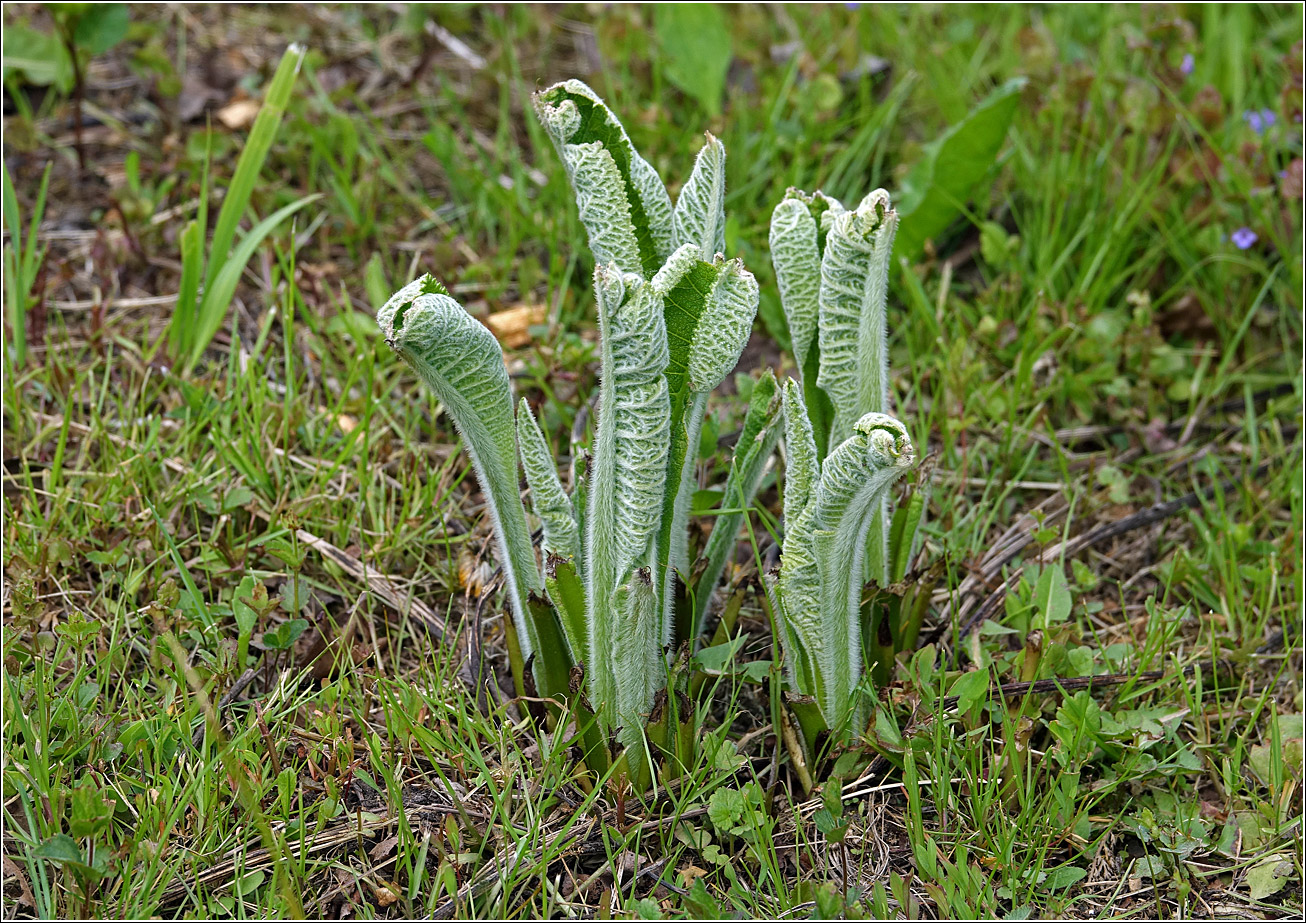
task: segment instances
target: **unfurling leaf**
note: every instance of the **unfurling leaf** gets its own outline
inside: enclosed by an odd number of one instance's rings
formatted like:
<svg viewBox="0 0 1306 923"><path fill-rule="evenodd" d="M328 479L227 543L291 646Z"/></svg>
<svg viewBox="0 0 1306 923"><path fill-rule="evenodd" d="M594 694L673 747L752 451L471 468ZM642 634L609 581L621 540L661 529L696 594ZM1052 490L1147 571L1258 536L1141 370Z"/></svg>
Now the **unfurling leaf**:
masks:
<svg viewBox="0 0 1306 923"><path fill-rule="evenodd" d="M537 114L557 147L568 173L598 267L614 263L621 271L637 273L648 279L659 269L672 250L672 206L664 185L654 169L638 154L620 122L593 90L580 81L570 80L551 87L534 97Z"/></svg>
<svg viewBox="0 0 1306 923"><path fill-rule="evenodd" d="M798 692L815 696L828 728L842 730L860 710L852 695L861 674L861 643L860 600L867 533L889 487L914 462L914 451L904 425L885 414L869 413L855 423L852 434L818 466L808 418L797 387L791 381L785 389L785 421L791 429L785 504L786 525L778 587L782 633L792 682Z"/></svg>
<svg viewBox="0 0 1306 923"><path fill-rule="evenodd" d="M475 320L431 276L424 276L400 290L378 311L377 320L386 342L399 353L443 404L460 432L487 500L507 584L517 634L523 641L522 659L528 659L538 646L534 624L528 616L527 602L531 593L542 587L518 486L516 429L511 389L500 346L488 329Z"/></svg>

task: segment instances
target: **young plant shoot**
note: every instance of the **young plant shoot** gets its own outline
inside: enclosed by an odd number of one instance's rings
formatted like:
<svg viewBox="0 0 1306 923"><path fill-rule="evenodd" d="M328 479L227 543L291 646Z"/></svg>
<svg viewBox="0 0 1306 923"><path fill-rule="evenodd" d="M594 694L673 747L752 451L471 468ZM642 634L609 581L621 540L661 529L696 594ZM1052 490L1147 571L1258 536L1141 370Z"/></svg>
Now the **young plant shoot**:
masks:
<svg viewBox="0 0 1306 923"><path fill-rule="evenodd" d="M786 580L783 572L805 567L811 562L790 559L791 533L798 524L791 518L790 493L794 490L796 465L806 464L805 447L809 441L815 460L824 466L836 457L871 416L890 413L886 308L889 270L898 217L885 190L871 191L853 211L820 191L811 195L792 189L773 211L770 238L772 258L801 378L801 393L786 394L786 423L789 470L786 480L786 537L781 582L782 610L808 604L792 596L799 584ZM873 497L865 497L864 554L858 553L857 592L844 598L844 620L855 625L879 682L887 681L895 651L914 644L923 598L918 589L902 589L924 506L924 495L918 492L904 508L891 515L889 485L901 471L897 471ZM824 720L845 722L856 713L845 700L818 696ZM843 677L819 682L820 687L844 689ZM863 603L862 583L873 587L867 602ZM860 677L860 647L852 679ZM801 634L785 633L801 645ZM794 415L799 406L803 410L801 422ZM817 657L812 669L822 670Z"/></svg>
<svg viewBox="0 0 1306 923"><path fill-rule="evenodd" d="M428 276L396 293L377 315L384 336L440 399L461 434L486 499L505 577L520 663L532 665L534 685L540 694L567 697L572 667L582 667L587 697L603 730L625 748L632 775L637 776L644 731L655 696L667 683L667 643L684 638L703 611L678 592L677 573L686 580L691 570L688 519L706 397L735 368L759 305L757 282L738 260L724 259L724 147L710 135L674 208L660 178L635 151L619 122L588 86L572 80L539 94L536 107L563 157L598 264L593 276L601 344L600 391L590 470L583 490L565 491L543 434L524 399L513 420L513 398L501 350L491 334ZM761 380L731 467L726 496L740 504L738 514L722 513L716 527L695 599L709 597L779 432L774 376ZM518 486L518 452L542 530L542 563L537 559Z"/></svg>

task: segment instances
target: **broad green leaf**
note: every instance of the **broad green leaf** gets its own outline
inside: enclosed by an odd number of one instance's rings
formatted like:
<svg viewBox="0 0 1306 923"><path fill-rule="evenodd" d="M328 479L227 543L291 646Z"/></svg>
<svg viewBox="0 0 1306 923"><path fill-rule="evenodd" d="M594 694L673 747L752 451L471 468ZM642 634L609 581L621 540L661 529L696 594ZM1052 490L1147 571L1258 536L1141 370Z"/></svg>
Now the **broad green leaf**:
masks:
<svg viewBox="0 0 1306 923"><path fill-rule="evenodd" d="M710 115L720 114L726 76L732 55L732 37L720 8L713 3L657 4L655 10L655 27L666 76L673 84L700 103Z"/></svg>
<svg viewBox="0 0 1306 923"><path fill-rule="evenodd" d="M693 626L689 634L696 635L702 630L703 621L722 572L734 549L745 514L760 485L769 460L781 433L779 388L773 372L768 368L753 389L745 422L735 449L721 502L724 512L715 517L710 535L702 556L705 564L695 589Z"/></svg>
<svg viewBox="0 0 1306 923"><path fill-rule="evenodd" d="M562 697L567 695L573 661L570 655L571 645L563 627L560 614L552 604L539 595L532 595L528 602L528 609L532 622L534 634L539 644L532 667L537 693L545 697Z"/></svg>
<svg viewBox="0 0 1306 923"><path fill-rule="evenodd" d="M3 45L3 79L7 83L14 74L22 74L28 84L39 86L53 85L62 92L67 93L71 89L73 78L73 67L65 47L57 36L22 25L5 26Z"/></svg>
<svg viewBox="0 0 1306 923"><path fill-rule="evenodd" d="M890 534L890 583L898 583L904 579L911 560L914 542L926 508L928 485L921 485L908 499L906 505L896 510L892 518Z"/></svg>
<svg viewBox="0 0 1306 923"><path fill-rule="evenodd" d="M554 555L548 555L545 564L545 588L557 612L568 641L573 663L590 663L587 651L587 618L585 588L577 569L577 562Z"/></svg>
<svg viewBox="0 0 1306 923"><path fill-rule="evenodd" d="M1069 617L1072 606L1072 599L1063 569L1055 563L1044 567L1035 586L1033 599L1036 615L1035 627L1046 630L1065 621Z"/></svg>
<svg viewBox="0 0 1306 923"><path fill-rule="evenodd" d="M57 834L48 838L32 851L34 857L69 863L84 863L84 858L81 850L73 838L65 834Z"/></svg>
<svg viewBox="0 0 1306 923"><path fill-rule="evenodd" d="M897 209L902 222L894 253L901 258L913 261L920 253L925 241L941 234L958 215L977 184L991 169L1004 142L1026 82L1025 78L1014 78L995 90L964 119L926 147L921 159L909 173L897 198Z"/></svg>
<svg viewBox="0 0 1306 923"><path fill-rule="evenodd" d="M81 850L73 838L61 832L50 837L32 850L32 857L58 862L73 873L77 878L86 881L98 880L104 876L107 870L104 856L105 850L98 850L93 864L87 863Z"/></svg>
<svg viewBox="0 0 1306 923"><path fill-rule="evenodd" d="M752 325L757 305L757 283L739 260L706 262L698 259L699 247L689 242L678 249L652 280L653 288L663 293L665 325L669 350L666 374L670 403L670 449L666 462L668 492L664 499L659 549L663 578L661 590L664 616L664 644L672 639L675 571L688 575L689 563L687 526L690 503L696 484L694 473L696 454L689 449L697 446L707 396L735 366Z"/></svg>
<svg viewBox="0 0 1306 923"><path fill-rule="evenodd" d="M130 21L130 16L127 5L123 3L93 3L79 16L74 31L74 43L79 51L92 56L101 54L111 49L126 37Z"/></svg>

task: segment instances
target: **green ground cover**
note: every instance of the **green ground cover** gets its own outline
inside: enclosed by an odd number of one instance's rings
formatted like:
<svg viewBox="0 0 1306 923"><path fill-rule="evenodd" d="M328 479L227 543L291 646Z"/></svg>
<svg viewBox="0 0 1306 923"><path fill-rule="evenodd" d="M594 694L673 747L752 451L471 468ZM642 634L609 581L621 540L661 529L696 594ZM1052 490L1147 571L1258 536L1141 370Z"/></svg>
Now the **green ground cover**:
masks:
<svg viewBox="0 0 1306 923"><path fill-rule="evenodd" d="M721 917L1285 917L1302 911L1302 16L1300 6L965 8L835 4L819 7L737 6L691 19L646 7L138 8L61 34L44 7L5 6L5 343L3 397L3 907L7 916ZM575 75L602 93L660 174L685 177L707 129L729 150L726 246L762 283L760 318L736 374L717 393L704 439L732 439L759 371L794 374L766 244L771 209L791 184L855 202L875 185L928 200L890 294L892 392L933 483L919 568L938 577L919 652L903 655L879 704L873 741L808 795L780 739L759 575L775 561L781 503L773 474L760 492L726 582L739 615L732 658L699 675L700 766L644 794L583 773L565 731L539 729L511 695L495 553L481 495L445 414L377 335L373 312L402 283L430 271L505 341L509 372L560 452L589 431L597 362L590 260L563 169L530 110L530 92ZM1018 76L1012 125L967 200L948 197L950 170L931 143ZM1014 688L1033 631L1043 630L1041 683ZM273 79L289 42L307 49L298 75ZM253 120L257 100L286 98L280 125ZM244 254L217 244L263 227ZM211 304L226 270L232 302ZM702 466L705 491L726 473Z"/></svg>

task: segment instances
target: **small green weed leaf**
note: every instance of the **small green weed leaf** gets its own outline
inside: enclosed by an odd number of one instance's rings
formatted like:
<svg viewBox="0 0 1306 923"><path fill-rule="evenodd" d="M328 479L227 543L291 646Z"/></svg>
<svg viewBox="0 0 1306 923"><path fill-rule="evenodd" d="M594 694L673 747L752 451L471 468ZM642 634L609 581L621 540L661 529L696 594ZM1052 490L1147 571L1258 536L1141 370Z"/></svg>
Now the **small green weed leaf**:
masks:
<svg viewBox="0 0 1306 923"><path fill-rule="evenodd" d="M691 501L691 512L695 514L704 514L717 509L723 498L723 490L719 487L696 490L693 494Z"/></svg>
<svg viewBox="0 0 1306 923"><path fill-rule="evenodd" d="M721 788L713 793L709 802L708 813L709 819L719 833L729 833L741 822L747 809L747 802L743 793L736 788Z"/></svg>
<svg viewBox="0 0 1306 923"><path fill-rule="evenodd" d="M293 614L302 611L308 601L309 587L304 578L297 576L292 576L283 585L280 595L280 605L283 611Z"/></svg>
<svg viewBox="0 0 1306 923"><path fill-rule="evenodd" d="M729 666L734 660L736 655L747 639L747 635L742 635L724 643L707 647L697 652L694 656L694 660L699 668L712 675L720 675L726 672Z"/></svg>
<svg viewBox="0 0 1306 923"><path fill-rule="evenodd" d="M664 63L664 73L674 85L699 102L710 115L720 114L726 75L732 55L732 38L721 9L712 3L660 4L656 6L655 28Z"/></svg>
<svg viewBox="0 0 1306 923"><path fill-rule="evenodd" d="M73 35L75 45L79 51L92 56L102 54L117 45L126 37L130 21L130 17L127 5L122 3L97 3L88 5L78 18Z"/></svg>
<svg viewBox="0 0 1306 923"><path fill-rule="evenodd" d="M112 821L115 801L106 800L99 788L92 783L86 782L71 792L71 814L68 824L69 831L75 837L92 837L108 827Z"/></svg>
<svg viewBox="0 0 1306 923"><path fill-rule="evenodd" d="M69 835L60 833L50 837L32 851L33 857L61 863L79 879L85 881L97 880L103 877L108 869L102 852L98 854L92 865L87 863L78 844Z"/></svg>
<svg viewBox="0 0 1306 923"><path fill-rule="evenodd" d="M731 773L737 770L747 762L747 758L739 753L733 741L723 740L713 753L713 768L723 773Z"/></svg>
<svg viewBox="0 0 1306 923"><path fill-rule="evenodd" d="M980 238L981 254L985 262L995 269L1005 269L1010 262L1014 251L1019 245L1019 237L1011 235L997 222L987 221L981 225Z"/></svg>
<svg viewBox="0 0 1306 923"><path fill-rule="evenodd" d="M309 626L307 620L301 619L293 619L284 622L276 628L265 632L262 637L262 645L266 648L272 650L288 650Z"/></svg>
<svg viewBox="0 0 1306 923"><path fill-rule="evenodd" d="M1149 855L1145 855L1138 860L1134 867L1134 875L1142 879L1159 880L1164 880L1170 877L1172 871L1161 857Z"/></svg>
<svg viewBox="0 0 1306 923"><path fill-rule="evenodd" d="M1069 617L1072 606L1072 599L1064 572L1060 566L1050 565L1043 569L1034 590L1033 600L1037 616L1036 627L1046 630L1050 627L1064 622Z"/></svg>
<svg viewBox="0 0 1306 923"><path fill-rule="evenodd" d="M896 242L896 256L910 260L918 256L925 242L943 232L959 213L976 185L991 168L1004 142L1016 110L1026 78L1014 78L995 90L964 119L926 147L923 157L911 170L897 198L901 223Z"/></svg>
<svg viewBox="0 0 1306 923"><path fill-rule="evenodd" d="M282 537L276 537L264 543L265 549L271 554L281 560L292 568L298 569L302 566L306 553L305 549L296 547L293 543Z"/></svg>
<svg viewBox="0 0 1306 923"><path fill-rule="evenodd" d="M843 918L849 909L844 898L831 882L823 882L815 891L813 897L817 907L817 918L829 920Z"/></svg>
<svg viewBox="0 0 1306 923"><path fill-rule="evenodd" d="M975 706L986 700L989 686L989 674L983 670L975 670L962 674L953 684L948 694L958 696L958 711L963 714L968 712Z"/></svg>
<svg viewBox="0 0 1306 923"><path fill-rule="evenodd" d="M1095 476L1097 483L1101 486L1106 487L1109 499L1114 503L1126 503L1129 498L1129 479L1119 468L1109 465L1103 465L1097 469Z"/></svg>
<svg viewBox="0 0 1306 923"><path fill-rule="evenodd" d="M89 709L99 695L100 691L100 685L93 682L85 682L78 686L76 692L76 700L79 708L83 710Z"/></svg>
<svg viewBox="0 0 1306 923"><path fill-rule="evenodd" d="M1086 877L1088 873L1085 869L1071 866L1062 866L1048 872L1046 877L1041 883L1043 888L1053 891L1059 891L1070 887Z"/></svg>
<svg viewBox="0 0 1306 923"><path fill-rule="evenodd" d="M721 918L721 908L708 891L701 877L695 879L684 897L685 904L695 918L707 920L716 920Z"/></svg>
<svg viewBox="0 0 1306 923"><path fill-rule="evenodd" d="M685 845L699 852L703 851L712 841L711 835L705 828L692 826L686 822L681 822L675 829L675 838Z"/></svg>
<svg viewBox="0 0 1306 923"><path fill-rule="evenodd" d="M850 781L859 777L869 763L869 758L863 753L853 750L849 750L838 757L831 772L832 778L844 781Z"/></svg>
<svg viewBox="0 0 1306 923"><path fill-rule="evenodd" d="M658 902L651 898L641 898L634 902L634 908L635 912L639 918L649 920L658 920L663 919L662 911Z"/></svg>
<svg viewBox="0 0 1306 923"><path fill-rule="evenodd" d="M267 588L252 576L245 576L238 586L233 601L233 613L239 631L243 636L253 631L260 613L267 604Z"/></svg>
<svg viewBox="0 0 1306 923"><path fill-rule="evenodd" d="M11 26L4 29L3 79L7 83L12 75L22 74L28 84L39 86L54 86L62 92L66 92L72 87L73 75L72 63L63 44L57 37L26 26Z"/></svg>
<svg viewBox="0 0 1306 923"><path fill-rule="evenodd" d="M219 509L221 513L230 513L245 507L254 500L254 492L247 487L238 487L228 491L223 497Z"/></svg>
<svg viewBox="0 0 1306 923"><path fill-rule="evenodd" d="M67 620L55 627L56 634L71 641L75 644L82 644L100 633L101 625L99 621L87 618L82 612L74 610Z"/></svg>
<svg viewBox="0 0 1306 923"><path fill-rule="evenodd" d="M1246 877L1251 899L1255 901L1262 900L1278 892L1290 881L1294 879L1294 867L1291 856L1287 854L1277 854L1265 858L1249 869Z"/></svg>
<svg viewBox="0 0 1306 923"><path fill-rule="evenodd" d="M241 897L252 895L262 885L266 878L266 873L262 870L255 870L248 873L233 883L232 888L234 894Z"/></svg>
<svg viewBox="0 0 1306 923"><path fill-rule="evenodd" d="M82 851L73 838L65 834L57 834L47 839L33 850L33 856L59 862L72 863L84 863Z"/></svg>

